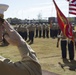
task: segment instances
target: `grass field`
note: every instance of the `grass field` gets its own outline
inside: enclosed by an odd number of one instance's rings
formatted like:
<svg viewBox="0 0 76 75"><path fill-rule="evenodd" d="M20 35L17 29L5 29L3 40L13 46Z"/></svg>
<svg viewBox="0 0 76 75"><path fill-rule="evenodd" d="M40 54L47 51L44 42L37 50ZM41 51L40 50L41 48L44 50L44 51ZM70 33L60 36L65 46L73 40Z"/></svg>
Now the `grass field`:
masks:
<svg viewBox="0 0 76 75"><path fill-rule="evenodd" d="M76 61L70 62L69 58L68 57L67 55L68 61L64 62L63 61L61 58L61 54L60 45L58 49L56 46L57 39L48 38L50 39L44 38L46 39L40 38L35 38L34 43L35 44L29 45L33 48L31 49L35 49L34 50L37 54L37 56L39 60L42 67L42 69L49 70L47 71L58 73L56 74L65 75L76 75ZM9 58L13 61L17 61L20 60L21 57L20 57L17 47L9 45L10 46L0 47L0 55L5 56L3 57ZM76 56L75 54L75 58L76 60ZM76 51L75 52L76 54Z"/></svg>

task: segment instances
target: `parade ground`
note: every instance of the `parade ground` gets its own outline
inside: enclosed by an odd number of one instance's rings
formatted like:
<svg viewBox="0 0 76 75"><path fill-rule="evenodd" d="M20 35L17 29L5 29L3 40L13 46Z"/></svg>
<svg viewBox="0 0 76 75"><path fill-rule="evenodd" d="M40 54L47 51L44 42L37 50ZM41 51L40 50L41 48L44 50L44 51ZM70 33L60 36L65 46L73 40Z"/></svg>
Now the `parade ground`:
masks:
<svg viewBox="0 0 76 75"><path fill-rule="evenodd" d="M33 50L34 48L34 50L37 54L37 56L39 60L43 70L48 70L48 71L56 73L62 75L75 75L76 73L76 61L69 62L71 61L69 59L67 55L67 61L63 62L62 58L61 57L61 52L60 45L58 49L56 46L57 40L57 38L53 39L54 38L35 38L34 41L34 43L30 45L32 48ZM18 51L17 47L9 45L10 46L1 46L0 49L0 55L5 56L3 57L9 58L13 61L15 62L19 60L20 60L20 55ZM75 51L75 61L76 59L76 49Z"/></svg>

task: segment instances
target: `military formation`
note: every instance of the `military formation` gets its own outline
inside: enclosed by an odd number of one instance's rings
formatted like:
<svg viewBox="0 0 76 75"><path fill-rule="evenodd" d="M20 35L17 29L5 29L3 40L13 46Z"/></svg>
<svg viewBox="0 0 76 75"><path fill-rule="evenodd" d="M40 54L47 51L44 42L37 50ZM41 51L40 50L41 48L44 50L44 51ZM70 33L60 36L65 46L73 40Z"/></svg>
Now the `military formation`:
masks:
<svg viewBox="0 0 76 75"><path fill-rule="evenodd" d="M31 23L31 24L17 25L14 27L16 31L18 31L19 34L28 42L30 43L28 44L33 44L34 42L34 38L51 38L49 37L53 38L56 38L60 31L59 26L57 25L52 25L52 27L50 27L50 24L46 23L41 24L37 24Z"/></svg>
<svg viewBox="0 0 76 75"><path fill-rule="evenodd" d="M54 25L54 23L51 28L50 25L51 24L45 23L40 24L42 23L37 24L31 23L29 24L21 24L13 26L16 31L22 36L24 40L28 42L29 44L33 44L34 42L34 38L57 38L57 36L60 32L60 29L58 25ZM3 45L8 45L8 44L4 38L2 44Z"/></svg>

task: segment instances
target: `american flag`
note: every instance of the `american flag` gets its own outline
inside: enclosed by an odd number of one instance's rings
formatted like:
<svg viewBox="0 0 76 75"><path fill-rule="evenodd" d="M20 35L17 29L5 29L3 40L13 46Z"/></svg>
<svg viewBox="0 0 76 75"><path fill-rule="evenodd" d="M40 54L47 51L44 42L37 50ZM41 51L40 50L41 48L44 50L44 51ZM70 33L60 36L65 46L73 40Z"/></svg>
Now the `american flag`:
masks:
<svg viewBox="0 0 76 75"><path fill-rule="evenodd" d="M71 14L76 15L76 0L66 0L69 1L69 14Z"/></svg>

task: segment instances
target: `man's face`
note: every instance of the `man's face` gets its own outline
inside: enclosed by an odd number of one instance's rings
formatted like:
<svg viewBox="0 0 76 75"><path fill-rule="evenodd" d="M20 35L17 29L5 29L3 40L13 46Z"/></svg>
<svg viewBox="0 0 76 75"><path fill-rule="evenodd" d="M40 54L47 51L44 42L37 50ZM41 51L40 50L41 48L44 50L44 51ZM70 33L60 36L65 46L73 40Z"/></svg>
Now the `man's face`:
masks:
<svg viewBox="0 0 76 75"><path fill-rule="evenodd" d="M3 38L3 32L2 25L4 21L4 19L0 18L0 42Z"/></svg>
<svg viewBox="0 0 76 75"><path fill-rule="evenodd" d="M2 21L0 21L0 27L2 25Z"/></svg>
<svg viewBox="0 0 76 75"><path fill-rule="evenodd" d="M0 27L4 21L4 20L0 18Z"/></svg>
<svg viewBox="0 0 76 75"><path fill-rule="evenodd" d="M3 33L2 26L2 22L0 20L0 43L2 41L3 37Z"/></svg>

